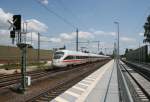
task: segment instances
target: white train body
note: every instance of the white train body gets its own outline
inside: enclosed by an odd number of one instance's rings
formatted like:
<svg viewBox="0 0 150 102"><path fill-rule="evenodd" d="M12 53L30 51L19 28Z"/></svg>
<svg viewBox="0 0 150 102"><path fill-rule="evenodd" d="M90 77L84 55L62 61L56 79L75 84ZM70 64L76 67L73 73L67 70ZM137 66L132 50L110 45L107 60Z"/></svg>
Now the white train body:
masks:
<svg viewBox="0 0 150 102"><path fill-rule="evenodd" d="M52 65L55 67L63 67L75 65L81 64L89 62L92 62L100 60L110 58L107 56L94 54L88 53L79 52L75 51L63 50L59 50L55 52L52 60Z"/></svg>

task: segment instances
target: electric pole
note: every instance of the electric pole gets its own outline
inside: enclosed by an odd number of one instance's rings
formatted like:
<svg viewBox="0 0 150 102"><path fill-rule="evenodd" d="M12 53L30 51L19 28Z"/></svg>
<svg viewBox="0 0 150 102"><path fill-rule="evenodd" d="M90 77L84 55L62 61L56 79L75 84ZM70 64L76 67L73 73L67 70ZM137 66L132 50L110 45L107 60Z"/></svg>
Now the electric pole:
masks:
<svg viewBox="0 0 150 102"><path fill-rule="evenodd" d="M76 30L76 51L78 51L78 27Z"/></svg>
<svg viewBox="0 0 150 102"><path fill-rule="evenodd" d="M97 49L99 54L100 42L101 41L90 41L94 43L96 42L98 44Z"/></svg>
<svg viewBox="0 0 150 102"><path fill-rule="evenodd" d="M99 49L100 41L98 41L98 52L99 54Z"/></svg>
<svg viewBox="0 0 150 102"><path fill-rule="evenodd" d="M40 33L38 33L38 67L40 67Z"/></svg>

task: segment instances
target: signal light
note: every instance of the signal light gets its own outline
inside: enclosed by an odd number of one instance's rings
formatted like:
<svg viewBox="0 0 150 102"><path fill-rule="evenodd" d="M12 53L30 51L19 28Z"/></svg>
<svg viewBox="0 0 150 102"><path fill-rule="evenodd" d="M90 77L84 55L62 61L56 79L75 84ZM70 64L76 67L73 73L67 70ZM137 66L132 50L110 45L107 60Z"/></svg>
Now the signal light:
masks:
<svg viewBox="0 0 150 102"><path fill-rule="evenodd" d="M10 38L15 38L15 31L10 31Z"/></svg>
<svg viewBox="0 0 150 102"><path fill-rule="evenodd" d="M15 28L13 27L14 32L16 30L21 30L21 15L13 15L13 26L14 24Z"/></svg>
<svg viewBox="0 0 150 102"><path fill-rule="evenodd" d="M12 44L14 44L15 35L15 31L10 31L10 38L12 38Z"/></svg>

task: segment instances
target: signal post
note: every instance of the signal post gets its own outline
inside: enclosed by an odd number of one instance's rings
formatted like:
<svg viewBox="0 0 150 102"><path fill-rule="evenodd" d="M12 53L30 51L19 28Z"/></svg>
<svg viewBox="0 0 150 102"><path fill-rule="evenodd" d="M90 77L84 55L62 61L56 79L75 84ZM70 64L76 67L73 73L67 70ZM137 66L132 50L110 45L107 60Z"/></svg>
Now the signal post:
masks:
<svg viewBox="0 0 150 102"><path fill-rule="evenodd" d="M20 48L21 52L21 78L22 76L21 81L21 86L20 86L17 88L19 92L20 91L22 93L24 93L26 89L26 84L27 86L26 81L26 71L27 57L26 59L27 55L26 57L27 52L27 48L28 44L25 43L27 42L23 42L21 28L21 15L13 15L13 22L9 21L7 22L11 23L11 27L14 29L11 31L10 32L10 36L12 39L12 43L13 45L17 34L18 39L17 37L17 40L16 45Z"/></svg>

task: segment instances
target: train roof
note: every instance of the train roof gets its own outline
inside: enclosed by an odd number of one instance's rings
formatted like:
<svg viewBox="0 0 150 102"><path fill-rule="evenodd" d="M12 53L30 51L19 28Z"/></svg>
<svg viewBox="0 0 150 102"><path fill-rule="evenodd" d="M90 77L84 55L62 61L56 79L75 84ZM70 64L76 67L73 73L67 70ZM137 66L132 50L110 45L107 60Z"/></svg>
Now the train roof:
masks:
<svg viewBox="0 0 150 102"><path fill-rule="evenodd" d="M74 55L88 56L102 57L108 57L110 56L101 55L90 53L86 53L78 51L64 50L59 50L55 52L63 52L67 54Z"/></svg>

